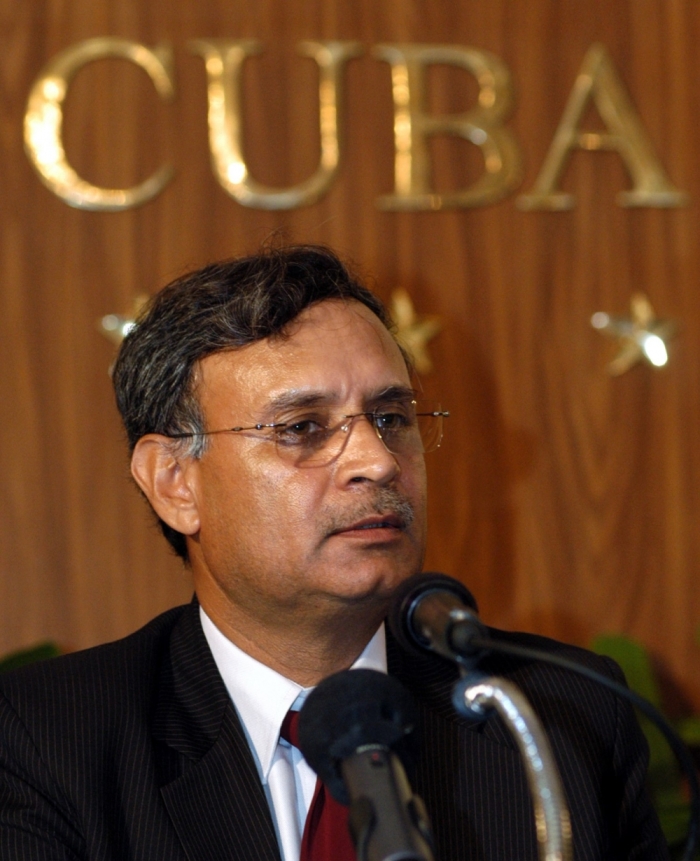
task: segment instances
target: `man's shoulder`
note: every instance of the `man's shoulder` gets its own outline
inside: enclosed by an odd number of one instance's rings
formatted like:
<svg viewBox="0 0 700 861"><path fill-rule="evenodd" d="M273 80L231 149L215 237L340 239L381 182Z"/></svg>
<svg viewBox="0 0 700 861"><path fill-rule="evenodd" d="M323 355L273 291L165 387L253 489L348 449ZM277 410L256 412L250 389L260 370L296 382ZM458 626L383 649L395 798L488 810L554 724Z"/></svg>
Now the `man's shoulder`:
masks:
<svg viewBox="0 0 700 861"><path fill-rule="evenodd" d="M562 658L598 672L604 675L618 677L621 672L613 660L585 648L538 634L519 631L507 631L490 627L489 632L494 641L508 645L512 645L541 652L555 659ZM523 656L515 661L520 665L527 658Z"/></svg>
<svg viewBox="0 0 700 861"><path fill-rule="evenodd" d="M566 660L587 670L591 670L618 681L625 681L620 669L613 660L595 653L587 649L537 634L518 631L508 631L490 627L486 629L493 644L493 649L482 654L476 666L483 673L502 675L507 677L514 676L523 681L530 678L548 677L552 674L571 676L572 670L553 665L559 660ZM388 643L390 664L399 675L416 676L444 683L451 683L458 677L459 672L456 664L434 654L419 651L403 652L390 633ZM519 654L507 653L510 646L523 651ZM541 658L526 654L528 650L541 653ZM590 680L582 680L585 685L591 684ZM499 644L506 647L503 651L498 648Z"/></svg>
<svg viewBox="0 0 700 861"><path fill-rule="evenodd" d="M625 679L621 669L612 659L584 648L537 634L490 629L491 639L507 648L512 646L522 650L522 654L509 654L496 650L482 662L482 668L489 672L501 673L526 686L537 683L542 680L563 689L561 685L582 691L594 691L616 699L616 695L600 688L600 682L593 680L589 673L593 672L624 685ZM565 661L571 665L565 666Z"/></svg>
<svg viewBox="0 0 700 861"><path fill-rule="evenodd" d="M625 686L625 678L619 666L610 658L595 653L585 648L537 634L490 629L491 639L504 647L504 651L495 649L480 664L479 669L486 673L504 677L522 689L529 698L545 707L559 709L575 708L577 712L604 709L606 719L615 720L620 703L619 698L606 684L596 680L592 673ZM509 654L506 650L513 646L515 654Z"/></svg>
<svg viewBox="0 0 700 861"><path fill-rule="evenodd" d="M34 715L44 721L47 717L71 714L77 719L82 712L93 713L98 705L103 714L113 709L116 714L123 711L129 703L143 702L146 707L149 699L153 697L165 663L169 660L172 632L185 615L193 612L191 605L184 605L164 612L135 632L118 640L20 668L0 676L0 695L24 721L31 723Z"/></svg>
<svg viewBox="0 0 700 861"><path fill-rule="evenodd" d="M587 722L603 730L605 735L613 734L620 714L621 701L611 690L584 674L592 671L624 685L624 675L614 661L585 649L540 635L488 628L494 647L480 659L475 669L479 675L507 680L521 691L545 721L561 721L569 725ZM457 665L436 655L402 652L391 636L388 640L389 667L418 699L452 723L461 724L463 720L457 716L452 702L453 688L459 677ZM563 659L583 669L583 674L545 660L526 655L526 650L534 650L555 661ZM519 655L505 653L496 648L499 643L506 647L516 647L523 650Z"/></svg>

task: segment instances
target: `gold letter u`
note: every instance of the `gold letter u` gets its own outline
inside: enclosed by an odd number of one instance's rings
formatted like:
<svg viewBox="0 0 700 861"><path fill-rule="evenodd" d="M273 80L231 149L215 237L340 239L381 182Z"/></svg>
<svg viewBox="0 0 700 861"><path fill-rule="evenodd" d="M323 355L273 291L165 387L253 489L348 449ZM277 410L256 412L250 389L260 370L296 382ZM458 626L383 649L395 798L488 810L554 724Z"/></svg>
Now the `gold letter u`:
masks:
<svg viewBox="0 0 700 861"><path fill-rule="evenodd" d="M245 58L259 52L261 46L257 40L234 40L213 39L193 41L190 45L192 51L204 57L208 79L208 121L211 154L214 173L222 187L243 206L271 210L289 210L314 203L327 192L337 172L341 143L339 115L341 110L340 75L347 60L362 53L358 42L302 42L299 47L300 54L313 58L319 66L320 128L321 152L319 166L313 175L299 184L285 188L272 188L264 186L251 177L244 156L241 103L241 69Z"/></svg>

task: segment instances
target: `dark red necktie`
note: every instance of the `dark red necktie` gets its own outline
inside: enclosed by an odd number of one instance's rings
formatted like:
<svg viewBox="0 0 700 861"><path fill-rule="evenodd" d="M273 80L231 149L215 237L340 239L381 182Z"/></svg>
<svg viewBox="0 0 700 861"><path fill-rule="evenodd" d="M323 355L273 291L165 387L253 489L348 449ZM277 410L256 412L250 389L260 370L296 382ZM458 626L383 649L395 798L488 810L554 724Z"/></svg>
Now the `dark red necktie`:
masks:
<svg viewBox="0 0 700 861"><path fill-rule="evenodd" d="M356 856L348 828L348 808L335 800L318 778L315 791L306 821L302 839L300 861L356 861ZM289 711L282 724L280 736L298 749L298 711Z"/></svg>

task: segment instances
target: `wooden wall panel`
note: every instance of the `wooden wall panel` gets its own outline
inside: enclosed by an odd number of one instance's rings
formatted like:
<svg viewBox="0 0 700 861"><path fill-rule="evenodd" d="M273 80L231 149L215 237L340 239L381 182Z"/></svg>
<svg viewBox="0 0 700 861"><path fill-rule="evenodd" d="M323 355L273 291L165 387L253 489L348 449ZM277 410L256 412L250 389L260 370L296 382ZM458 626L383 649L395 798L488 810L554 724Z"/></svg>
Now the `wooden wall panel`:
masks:
<svg viewBox="0 0 700 861"><path fill-rule="evenodd" d="M680 0L459 0L356 0L226 0L119 1L0 0L0 439L5 534L0 549L0 653L48 636L75 648L119 637L190 594L189 578L165 548L128 478L126 455L107 375L114 349L95 327L102 314L127 311L138 294L152 292L178 273L213 259L251 250L277 232L292 240L330 243L374 274L383 297L399 286L410 290L419 312L440 314L446 327L430 348L437 370L424 383L452 412L445 446L430 458L431 495L429 567L457 575L474 588L488 621L585 643L599 630L621 630L644 640L681 696L698 709L700 513L700 304L697 299L700 181L699 64L700 6ZM664 167L692 202L683 209L622 209L615 196L631 184L618 154L577 152L565 171L561 185L578 197L570 212L521 212L513 195L492 206L447 212L391 213L378 211L374 200L393 188L392 101L388 66L370 56L374 44L400 42L471 45L501 56L513 74L518 102L509 124L524 154L525 172L520 192L532 189L586 51L596 40L608 47ZM257 180L288 186L313 172L318 156L315 66L295 53L301 39L357 39L366 51L345 73L345 153L339 176L327 196L313 206L281 214L238 206L217 184L209 164L204 63L187 46L197 37L259 38L265 49L245 70L245 124L250 167ZM83 39L107 35L173 45L178 96L172 106L160 103L145 73L120 60L101 61L81 70L70 91L65 112L67 153L81 174L98 184L128 185L142 180L167 159L177 173L162 195L141 208L112 214L73 210L42 186L22 150L22 120L31 83L52 56ZM646 291L658 312L681 323L668 369L639 367L614 380L604 373L610 347L588 324L593 311L626 312L633 292ZM475 180L481 155L472 146L449 139L432 144L437 187L450 189ZM436 113L463 110L476 99L476 82L465 72L436 68L430 74L430 106Z"/></svg>

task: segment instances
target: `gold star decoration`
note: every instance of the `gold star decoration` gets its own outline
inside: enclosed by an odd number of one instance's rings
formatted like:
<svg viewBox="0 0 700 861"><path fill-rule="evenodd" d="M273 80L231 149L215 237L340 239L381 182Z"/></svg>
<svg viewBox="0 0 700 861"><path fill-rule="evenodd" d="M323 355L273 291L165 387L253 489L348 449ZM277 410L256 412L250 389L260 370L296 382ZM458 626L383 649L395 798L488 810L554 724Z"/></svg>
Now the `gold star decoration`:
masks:
<svg viewBox="0 0 700 861"><path fill-rule="evenodd" d="M102 317L98 322L98 327L102 334L118 346L119 346L124 338L135 325L135 321L141 310L148 300L148 296L140 295L134 299L131 313L126 315L112 314L108 314Z"/></svg>
<svg viewBox="0 0 700 861"><path fill-rule="evenodd" d="M665 366L668 361L668 343L674 336L677 330L676 322L657 318L654 310L647 296L641 293L633 295L630 304L630 317L613 317L604 312L596 312L591 318L591 326L617 341L618 345L617 353L608 366L608 370L611 375L621 375L642 360L657 368Z"/></svg>
<svg viewBox="0 0 700 861"><path fill-rule="evenodd" d="M390 314L396 325L396 338L412 357L417 371L421 373L427 373L431 371L433 366L427 348L428 342L437 335L442 328L442 324L437 316L417 316L411 297L405 289L397 289L391 293Z"/></svg>

